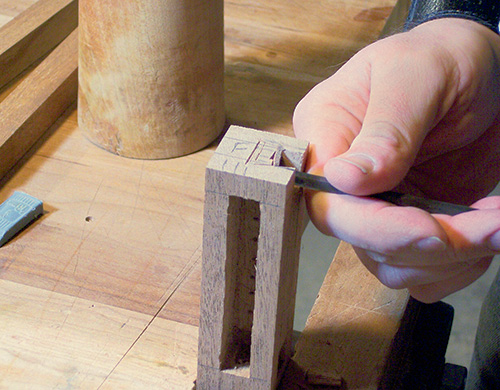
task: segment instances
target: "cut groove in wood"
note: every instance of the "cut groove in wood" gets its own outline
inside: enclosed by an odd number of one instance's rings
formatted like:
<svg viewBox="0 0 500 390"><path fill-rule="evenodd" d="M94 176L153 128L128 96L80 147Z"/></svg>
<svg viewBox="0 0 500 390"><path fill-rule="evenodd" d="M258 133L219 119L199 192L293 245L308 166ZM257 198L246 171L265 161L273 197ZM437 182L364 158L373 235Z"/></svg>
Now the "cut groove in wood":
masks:
<svg viewBox="0 0 500 390"><path fill-rule="evenodd" d="M251 334L254 321L256 277L256 272L258 253L258 240L260 221L260 204L252 200L230 196L228 209L227 254L236 261L226 263L226 289L225 294L226 300L223 304L229 309L225 313L223 335L224 335L221 362L221 370L237 368L236 374L249 377L249 366L251 358Z"/></svg>

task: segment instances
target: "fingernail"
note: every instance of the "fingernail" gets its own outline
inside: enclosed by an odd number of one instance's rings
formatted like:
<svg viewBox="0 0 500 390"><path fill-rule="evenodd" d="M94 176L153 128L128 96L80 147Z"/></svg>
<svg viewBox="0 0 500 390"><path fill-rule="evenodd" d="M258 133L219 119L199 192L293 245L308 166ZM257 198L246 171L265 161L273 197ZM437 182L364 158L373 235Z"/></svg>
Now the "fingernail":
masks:
<svg viewBox="0 0 500 390"><path fill-rule="evenodd" d="M442 251L446 249L446 245L440 238L433 236L434 237L429 237L421 240L413 244L413 248L420 251Z"/></svg>
<svg viewBox="0 0 500 390"><path fill-rule="evenodd" d="M488 242L489 240L489 248L495 251L500 251L500 231L497 231L497 232L490 236Z"/></svg>
<svg viewBox="0 0 500 390"><path fill-rule="evenodd" d="M344 157L338 157L334 159L339 160L350 164L360 169L363 174L368 174L374 170L375 164L375 159L367 154L361 153L353 153L342 156Z"/></svg>

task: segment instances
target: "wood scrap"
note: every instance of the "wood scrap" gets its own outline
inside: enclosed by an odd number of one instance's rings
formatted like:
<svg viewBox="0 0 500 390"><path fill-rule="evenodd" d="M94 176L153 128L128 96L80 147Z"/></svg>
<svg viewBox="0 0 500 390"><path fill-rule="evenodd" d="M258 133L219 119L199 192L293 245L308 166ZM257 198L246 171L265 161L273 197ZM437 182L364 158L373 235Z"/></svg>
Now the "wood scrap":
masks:
<svg viewBox="0 0 500 390"><path fill-rule="evenodd" d="M45 56L67 37L78 25L78 0L40 0L0 28L0 70L0 89L35 62Z"/></svg>
<svg viewBox="0 0 500 390"><path fill-rule="evenodd" d="M4 176L12 167L71 104L75 101L77 96L78 34L76 29L43 61L0 103L0 177Z"/></svg>

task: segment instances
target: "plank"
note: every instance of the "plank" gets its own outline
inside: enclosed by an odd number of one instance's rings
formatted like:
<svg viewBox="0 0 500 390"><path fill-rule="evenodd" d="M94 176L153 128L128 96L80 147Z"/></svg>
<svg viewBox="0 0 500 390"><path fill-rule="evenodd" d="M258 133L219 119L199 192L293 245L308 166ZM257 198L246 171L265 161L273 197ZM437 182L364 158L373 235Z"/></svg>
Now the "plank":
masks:
<svg viewBox="0 0 500 390"><path fill-rule="evenodd" d="M14 2L10 0L0 0L0 26L4 25L30 6L34 4L38 0L21 0Z"/></svg>
<svg viewBox="0 0 500 390"><path fill-rule="evenodd" d="M71 104L76 100L77 88L77 32L76 30L67 38L10 93L0 104L0 153L2 160L0 167L0 177L4 176L12 167Z"/></svg>
<svg viewBox="0 0 500 390"><path fill-rule="evenodd" d="M286 3L282 0L239 0L225 2L225 54L226 58L225 79L227 120L232 124L267 130L287 135L293 135L291 128L291 116L297 103L314 85L333 74L342 64L368 43L376 40L393 5L396 0L355 0L323 1L312 4L304 2Z"/></svg>
<svg viewBox="0 0 500 390"><path fill-rule="evenodd" d="M178 287L176 292L166 303L159 315L163 318L168 319L199 327L200 305L201 281L201 261L194 266L192 270Z"/></svg>
<svg viewBox="0 0 500 390"><path fill-rule="evenodd" d="M305 207L301 190L294 186L294 170L304 168L308 144L304 141L232 125L222 140L207 167L205 201L201 306L197 388L201 390L225 389L274 390L292 353L292 330L301 236L305 215ZM289 161L292 169L282 167L284 160Z"/></svg>
<svg viewBox="0 0 500 390"><path fill-rule="evenodd" d="M190 390L196 377L196 361L198 328L158 318L152 321L150 316L100 303L6 281L0 279L0 387L39 389L70 388L107 389L168 388L174 390ZM26 375L27 371L37 375Z"/></svg>
<svg viewBox="0 0 500 390"><path fill-rule="evenodd" d="M78 25L78 0L39 0L0 28L0 70L0 89L35 62L45 56L67 37Z"/></svg>
<svg viewBox="0 0 500 390"><path fill-rule="evenodd" d="M0 14L6 15L12 17L12 18L16 16L31 6L39 0L21 0L14 2L10 0L0 0Z"/></svg>
<svg viewBox="0 0 500 390"><path fill-rule="evenodd" d="M348 389L377 389L384 372L385 364L390 354L392 342L399 328L408 300L407 290L391 290L382 285L373 275L369 273L358 259L351 246L346 243L341 243L320 290L317 299L309 316L304 330L296 345L296 352L293 359L300 368L302 373L312 384L320 378L323 383L335 383L344 382Z"/></svg>

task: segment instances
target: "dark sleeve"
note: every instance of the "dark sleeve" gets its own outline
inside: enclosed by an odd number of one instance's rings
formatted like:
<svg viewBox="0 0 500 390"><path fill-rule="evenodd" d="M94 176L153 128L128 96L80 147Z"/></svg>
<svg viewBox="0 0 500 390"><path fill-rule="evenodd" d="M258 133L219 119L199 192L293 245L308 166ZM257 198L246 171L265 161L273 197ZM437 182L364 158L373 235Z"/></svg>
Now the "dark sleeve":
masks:
<svg viewBox="0 0 500 390"><path fill-rule="evenodd" d="M411 4L407 20L406 19L405 30L408 30L418 25L431 20L450 17L461 18L472 20L484 25L499 34L500 10L500 0L413 0Z"/></svg>

